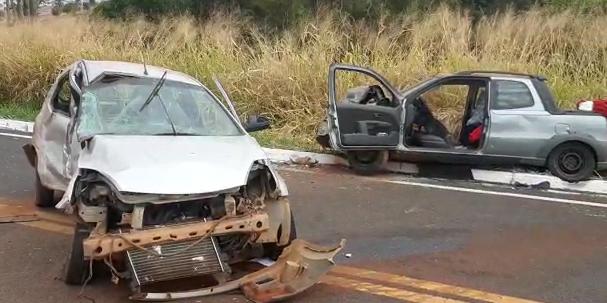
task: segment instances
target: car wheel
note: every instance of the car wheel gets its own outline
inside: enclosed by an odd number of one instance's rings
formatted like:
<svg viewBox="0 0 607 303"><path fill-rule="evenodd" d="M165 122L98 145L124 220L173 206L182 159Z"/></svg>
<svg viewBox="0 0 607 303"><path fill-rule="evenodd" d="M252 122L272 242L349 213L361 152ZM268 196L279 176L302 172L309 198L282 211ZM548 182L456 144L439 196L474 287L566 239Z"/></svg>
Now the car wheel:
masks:
<svg viewBox="0 0 607 303"><path fill-rule="evenodd" d="M69 285L82 285L85 281L89 273L89 263L84 259L83 242L90 234L90 227L85 224L78 223L75 228L72 244L71 251L69 252L64 265L64 270L63 274L64 282Z"/></svg>
<svg viewBox="0 0 607 303"><path fill-rule="evenodd" d="M548 167L552 174L566 181L572 182L576 182L584 180L590 177L595 169L596 161L593 151L588 146L578 143L565 143L558 146L551 152L548 158Z"/></svg>
<svg viewBox="0 0 607 303"><path fill-rule="evenodd" d="M54 195L54 191L45 187L41 182L37 169L35 171L35 205L41 207L51 207L55 205Z"/></svg>
<svg viewBox="0 0 607 303"><path fill-rule="evenodd" d="M297 238L297 234L295 222L293 215L291 211L291 232L290 232L288 244L283 246L280 246L275 243L268 243L264 244L264 256L268 257L273 260L277 260L282 253L285 248L291 244L291 242ZM280 238L280 229L278 238Z"/></svg>
<svg viewBox="0 0 607 303"><path fill-rule="evenodd" d="M350 167L356 172L360 174L367 175L375 173L379 171L386 160L387 160L388 152L384 151L352 151L347 153L347 156Z"/></svg>

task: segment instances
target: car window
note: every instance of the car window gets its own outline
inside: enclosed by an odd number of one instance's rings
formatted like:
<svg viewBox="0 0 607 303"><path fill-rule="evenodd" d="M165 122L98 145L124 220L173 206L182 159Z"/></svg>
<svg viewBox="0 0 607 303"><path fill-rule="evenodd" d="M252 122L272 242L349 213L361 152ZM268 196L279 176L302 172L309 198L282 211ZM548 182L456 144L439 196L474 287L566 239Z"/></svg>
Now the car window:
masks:
<svg viewBox="0 0 607 303"><path fill-rule="evenodd" d="M530 107L534 105L534 101L530 91L526 84L517 81L503 80L497 80L495 83L495 96L493 104L493 109L512 109Z"/></svg>
<svg viewBox="0 0 607 303"><path fill-rule="evenodd" d="M157 95L142 109L143 105L158 81L153 79L130 77L113 77L96 82L89 86L83 94L82 107L79 119L78 134L84 136L99 134L138 135L168 135L173 133L173 126L176 133L201 136L224 136L243 135L240 130L224 109L212 95L203 87L167 80L161 87Z"/></svg>
<svg viewBox="0 0 607 303"><path fill-rule="evenodd" d="M68 116L71 114L69 109L72 97L71 93L70 84L67 75L64 78L60 79L58 84L57 91L54 98L52 103L54 111L61 113Z"/></svg>
<svg viewBox="0 0 607 303"><path fill-rule="evenodd" d="M363 104L389 106L394 106L394 97L390 91L390 90L383 86L378 80L371 76L363 73L352 71L342 70L338 70L335 75L335 82L336 102L343 102Z"/></svg>

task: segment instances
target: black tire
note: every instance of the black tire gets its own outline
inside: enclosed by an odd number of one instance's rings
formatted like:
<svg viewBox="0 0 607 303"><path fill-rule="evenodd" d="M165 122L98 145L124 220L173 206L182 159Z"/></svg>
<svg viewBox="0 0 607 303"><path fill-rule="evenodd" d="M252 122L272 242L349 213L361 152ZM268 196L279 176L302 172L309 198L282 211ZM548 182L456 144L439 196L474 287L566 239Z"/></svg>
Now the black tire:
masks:
<svg viewBox="0 0 607 303"><path fill-rule="evenodd" d="M568 182L578 182L589 178L595 169L596 165L596 160L593 151L587 146L580 143L571 142L562 144L556 147L550 154L547 161L547 165L552 174Z"/></svg>
<svg viewBox="0 0 607 303"><path fill-rule="evenodd" d="M264 256L268 257L273 260L277 260L282 253L285 248L290 245L292 241L293 241L297 238L297 234L294 216L291 211L291 232L289 236L289 240L287 245L280 246L275 243L268 243L264 244ZM281 231L279 229L279 239L281 235Z"/></svg>
<svg viewBox="0 0 607 303"><path fill-rule="evenodd" d="M35 169L35 205L39 207L53 207L55 204L54 195L54 191L45 187L41 182L37 169Z"/></svg>
<svg viewBox="0 0 607 303"><path fill-rule="evenodd" d="M387 159L388 152L384 151L351 151L347 153L348 161L350 166L356 173L364 175L370 175L378 172L381 170L382 166Z"/></svg>
<svg viewBox="0 0 607 303"><path fill-rule="evenodd" d="M75 227L73 238L71 251L69 252L64 265L63 279L66 284L71 285L82 285L88 276L90 263L84 259L83 242L90 234L90 227L85 224L78 223Z"/></svg>

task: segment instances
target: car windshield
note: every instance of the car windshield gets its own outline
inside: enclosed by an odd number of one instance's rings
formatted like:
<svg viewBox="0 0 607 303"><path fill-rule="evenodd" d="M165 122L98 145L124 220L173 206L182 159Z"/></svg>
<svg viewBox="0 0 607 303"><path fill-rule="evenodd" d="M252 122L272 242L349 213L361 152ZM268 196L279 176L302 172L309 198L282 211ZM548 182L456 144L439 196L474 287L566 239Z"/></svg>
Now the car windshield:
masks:
<svg viewBox="0 0 607 303"><path fill-rule="evenodd" d="M118 76L107 76L87 87L83 94L81 111L79 116L78 135L83 137L101 134L130 135L168 135L229 136L242 135L241 131L225 110L211 94L203 87L167 80L147 105L143 106L157 84L159 79Z"/></svg>

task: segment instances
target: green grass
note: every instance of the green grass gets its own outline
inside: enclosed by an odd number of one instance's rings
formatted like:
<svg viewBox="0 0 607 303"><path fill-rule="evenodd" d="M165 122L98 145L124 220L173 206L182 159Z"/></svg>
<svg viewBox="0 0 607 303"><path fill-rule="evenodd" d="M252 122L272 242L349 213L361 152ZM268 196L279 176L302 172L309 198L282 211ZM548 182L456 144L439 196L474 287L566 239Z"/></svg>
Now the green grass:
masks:
<svg viewBox="0 0 607 303"><path fill-rule="evenodd" d="M25 103L16 103L0 102L0 118L17 120L28 121L33 121L40 109L40 106L41 105L29 102Z"/></svg>
<svg viewBox="0 0 607 303"><path fill-rule="evenodd" d="M323 152L322 147L315 142L310 142L306 136L285 136L280 129L270 129L262 131L251 133L252 136L256 138L259 144L265 147L285 149L292 149L304 151L317 152Z"/></svg>

